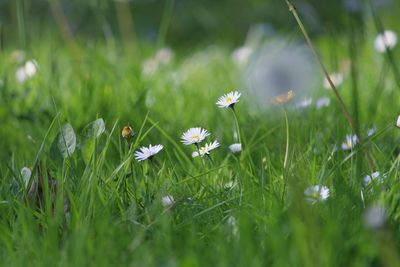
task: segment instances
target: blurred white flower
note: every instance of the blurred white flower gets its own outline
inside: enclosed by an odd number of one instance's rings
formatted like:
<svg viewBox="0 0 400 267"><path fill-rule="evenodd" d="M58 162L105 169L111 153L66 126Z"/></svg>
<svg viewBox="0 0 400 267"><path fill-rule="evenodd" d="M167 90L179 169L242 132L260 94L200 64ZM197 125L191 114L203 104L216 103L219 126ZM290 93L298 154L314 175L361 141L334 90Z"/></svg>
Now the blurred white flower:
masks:
<svg viewBox="0 0 400 267"><path fill-rule="evenodd" d="M160 64L165 65L169 64L172 60L174 55L172 50L169 48L165 47L158 50L155 57L156 61Z"/></svg>
<svg viewBox="0 0 400 267"><path fill-rule="evenodd" d="M400 127L400 114L397 119L396 125L399 129Z"/></svg>
<svg viewBox="0 0 400 267"><path fill-rule="evenodd" d="M236 153L237 153L241 152L242 148L242 147L241 143L234 143L235 144L231 144L229 147L230 151L235 154Z"/></svg>
<svg viewBox="0 0 400 267"><path fill-rule="evenodd" d="M306 200L312 203L313 204L319 201L324 201L329 198L330 192L329 188L325 186L315 185L316 186L312 186L304 190L304 194L306 195Z"/></svg>
<svg viewBox="0 0 400 267"><path fill-rule="evenodd" d="M236 236L239 234L239 229L237 221L235 217L231 215L231 216L228 217L227 222L228 226L231 227L232 231L232 233L235 237Z"/></svg>
<svg viewBox="0 0 400 267"><path fill-rule="evenodd" d="M212 143L205 144L205 145L206 146L199 148L199 152L198 151L193 152L192 155L193 158L199 156L199 153L200 151L200 156L203 157L205 155L209 155L211 150L212 150L219 147L221 145L217 142L219 141L215 141Z"/></svg>
<svg viewBox="0 0 400 267"><path fill-rule="evenodd" d="M161 202L162 200L162 205L165 207L169 207L173 205L174 205L175 202L173 196L167 195L168 196L163 196Z"/></svg>
<svg viewBox="0 0 400 267"><path fill-rule="evenodd" d="M29 183L32 173L31 169L27 167L23 167L20 172L24 182L25 187L27 187Z"/></svg>
<svg viewBox="0 0 400 267"><path fill-rule="evenodd" d="M353 148L356 144L358 141L358 139L356 135L346 135L346 139L344 143L342 143L342 149L345 150L349 150Z"/></svg>
<svg viewBox="0 0 400 267"><path fill-rule="evenodd" d="M16 80L20 83L22 83L31 78L37 73L38 67L37 62L34 60L29 60L21 67L17 69L16 74Z"/></svg>
<svg viewBox="0 0 400 267"><path fill-rule="evenodd" d="M312 101L313 101L311 97L307 97L296 103L296 107L299 108L305 108L309 107L312 103Z"/></svg>
<svg viewBox="0 0 400 267"><path fill-rule="evenodd" d="M380 228L385 224L387 217L387 213L386 208L378 204L375 204L371 206L364 210L363 217L363 222L365 227L372 230L376 230Z"/></svg>
<svg viewBox="0 0 400 267"><path fill-rule="evenodd" d="M156 59L150 58L151 59L146 59L142 64L142 74L149 76L153 75L157 70L158 68L158 63Z"/></svg>
<svg viewBox="0 0 400 267"><path fill-rule="evenodd" d="M377 36L375 39L374 45L376 50L381 53L385 52L387 48L389 50L393 48L397 43L397 36L395 32L388 30L386 30L382 33L377 35Z"/></svg>
<svg viewBox="0 0 400 267"><path fill-rule="evenodd" d="M363 183L365 187L369 186L369 185L374 183L379 184L383 183L386 176L384 175L381 176L379 172L377 171L375 172L374 172L370 175L366 175L363 179Z"/></svg>
<svg viewBox="0 0 400 267"><path fill-rule="evenodd" d="M325 96L320 98L316 101L316 108L319 109L324 107L328 107L330 104L330 98Z"/></svg>
<svg viewBox="0 0 400 267"><path fill-rule="evenodd" d="M250 57L253 52L253 49L247 46L242 46L244 47L240 47L234 50L231 56L233 60L238 66L241 66L246 65Z"/></svg>
<svg viewBox="0 0 400 267"><path fill-rule="evenodd" d="M160 152L163 148L163 145L154 145L156 146L149 145L149 147L141 147L140 150L135 152L134 155L136 159L136 160L141 161L145 160L150 159L155 155Z"/></svg>
<svg viewBox="0 0 400 267"><path fill-rule="evenodd" d="M340 73L333 73L329 75L329 76L331 80L337 89L342 84L344 79L342 74ZM324 76L323 85L325 89L332 89L330 84L327 78L325 77Z"/></svg>
<svg viewBox="0 0 400 267"><path fill-rule="evenodd" d="M375 133L377 129L374 125L373 127L367 130L367 136L369 137L375 134Z"/></svg>
<svg viewBox="0 0 400 267"><path fill-rule="evenodd" d="M173 57L173 51L169 48L162 48L158 50L154 56L154 57L149 58L144 60L142 64L142 74L147 76L151 76L152 75L158 70L160 66L169 64L171 61Z"/></svg>
<svg viewBox="0 0 400 267"><path fill-rule="evenodd" d="M196 145L200 143L202 141L208 136L211 134L205 129L200 128L202 127L194 127L196 128L191 128L182 134L181 138L181 142L186 145L196 144Z"/></svg>
<svg viewBox="0 0 400 267"><path fill-rule="evenodd" d="M221 108L229 107L233 108L235 104L239 102L239 99L241 95L242 94L236 91L233 91L218 98L218 100L216 103L220 109Z"/></svg>

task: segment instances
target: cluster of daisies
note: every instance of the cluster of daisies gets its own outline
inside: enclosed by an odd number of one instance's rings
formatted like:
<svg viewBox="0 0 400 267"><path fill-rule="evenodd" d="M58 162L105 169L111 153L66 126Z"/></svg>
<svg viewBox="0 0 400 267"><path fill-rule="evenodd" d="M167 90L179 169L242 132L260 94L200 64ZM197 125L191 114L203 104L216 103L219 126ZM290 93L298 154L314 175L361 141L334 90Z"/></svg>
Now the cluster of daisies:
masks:
<svg viewBox="0 0 400 267"><path fill-rule="evenodd" d="M207 143L202 146L200 145L207 137L211 135L209 131L200 127L193 127L184 132L181 137L181 142L185 145L189 146L193 145L195 149L192 153L193 158L197 157L201 157L208 156L211 160L210 153L211 151L221 146L217 140ZM164 146L160 144L156 145L150 145L147 147L144 146L134 153L134 158L138 161L150 160L164 148ZM239 100L241 93L235 91L224 95L220 97L216 103L219 108L230 108L234 111L235 104L239 102ZM122 137L129 141L134 135L133 129L129 126L125 126L122 131ZM229 146L229 148L233 153L238 153L241 151L242 147L241 143L235 143ZM239 135L241 133L236 133Z"/></svg>

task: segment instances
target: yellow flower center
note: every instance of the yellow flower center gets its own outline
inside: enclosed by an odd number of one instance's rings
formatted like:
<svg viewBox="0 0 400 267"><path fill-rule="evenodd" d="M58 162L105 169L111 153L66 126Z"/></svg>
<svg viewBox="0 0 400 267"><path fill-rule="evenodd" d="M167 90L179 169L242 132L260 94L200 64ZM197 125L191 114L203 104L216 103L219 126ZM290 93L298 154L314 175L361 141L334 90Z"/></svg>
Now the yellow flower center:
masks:
<svg viewBox="0 0 400 267"><path fill-rule="evenodd" d="M311 195L312 198L317 199L319 197L319 193L317 192L313 192Z"/></svg>
<svg viewBox="0 0 400 267"><path fill-rule="evenodd" d="M200 136L199 135L195 135L191 137L193 138L191 139L199 140L200 138Z"/></svg>
<svg viewBox="0 0 400 267"><path fill-rule="evenodd" d="M231 102L232 100L232 98L231 97L227 97L226 100L226 102Z"/></svg>

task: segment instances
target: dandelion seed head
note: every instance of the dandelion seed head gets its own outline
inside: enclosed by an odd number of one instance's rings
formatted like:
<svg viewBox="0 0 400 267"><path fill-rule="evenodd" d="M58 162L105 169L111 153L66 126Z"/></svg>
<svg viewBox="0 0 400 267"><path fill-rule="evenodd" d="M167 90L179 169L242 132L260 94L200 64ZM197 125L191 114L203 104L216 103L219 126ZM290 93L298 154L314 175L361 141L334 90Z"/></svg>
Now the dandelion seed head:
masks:
<svg viewBox="0 0 400 267"><path fill-rule="evenodd" d="M310 53L308 48L302 45L287 44L287 42L281 41L272 41L263 47L254 52L245 70L245 81L250 92L261 108L265 108L268 104L273 103L278 104L287 103L294 95L299 96L303 96L309 94L310 88L313 88L315 73L315 64Z"/></svg>

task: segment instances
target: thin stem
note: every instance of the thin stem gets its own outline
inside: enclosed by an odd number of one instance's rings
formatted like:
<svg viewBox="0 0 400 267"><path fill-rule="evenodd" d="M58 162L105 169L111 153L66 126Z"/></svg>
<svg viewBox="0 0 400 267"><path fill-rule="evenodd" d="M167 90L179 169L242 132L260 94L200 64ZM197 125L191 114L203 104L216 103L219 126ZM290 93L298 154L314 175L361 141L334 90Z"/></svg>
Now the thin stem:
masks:
<svg viewBox="0 0 400 267"><path fill-rule="evenodd" d="M314 47L312 42L297 12L295 7L289 0L285 0L289 8L289 10L293 15L306 41L312 52L316 58L322 70L332 89L335 95L348 122L353 129L354 131L354 124L351 116L343 100L339 94L336 87L331 78L318 53Z"/></svg>
<svg viewBox="0 0 400 267"><path fill-rule="evenodd" d="M175 0L167 0L166 4L165 5L162 17L158 34L157 45L158 48L160 48L164 45L166 37L170 23L172 17Z"/></svg>
<svg viewBox="0 0 400 267"><path fill-rule="evenodd" d="M209 154L206 154L207 158L209 159L212 164L214 164L214 162Z"/></svg>
<svg viewBox="0 0 400 267"><path fill-rule="evenodd" d="M199 144L198 143L194 143L196 147L198 153L198 157L200 158L203 165L204 166L205 166L205 162L204 162L202 157L201 157Z"/></svg>
<svg viewBox="0 0 400 267"><path fill-rule="evenodd" d="M229 108L232 110L234 116L236 127L237 135L238 137L238 141L241 145L241 137L239 124L238 119L236 113L234 109L234 107Z"/></svg>
<svg viewBox="0 0 400 267"><path fill-rule="evenodd" d="M292 14L296 21L307 43L318 62L321 68L335 95L338 101L343 113L351 128L353 132L357 132L355 125L351 116L344 102L339 93L328 72L313 44L299 16L294 5L288 0L284 0L288 6L289 10ZM370 170L375 169L375 165L373 160L369 153L366 149L362 149L367 160ZM358 136L361 145L363 144L363 140L361 136Z"/></svg>
<svg viewBox="0 0 400 267"><path fill-rule="evenodd" d="M16 4L17 6L17 12L18 30L19 36L20 46L22 49L26 49L26 32L24 16L24 1L22 0L17 0Z"/></svg>
<svg viewBox="0 0 400 267"><path fill-rule="evenodd" d="M146 207L148 203L149 205L150 199L149 195L149 191L148 174L148 160L146 160L145 163L145 182L146 198L145 205Z"/></svg>
<svg viewBox="0 0 400 267"><path fill-rule="evenodd" d="M286 131L286 145L285 152L284 165L284 169L286 170L288 158L289 150L289 126L287 113L285 109L284 110L285 117Z"/></svg>

